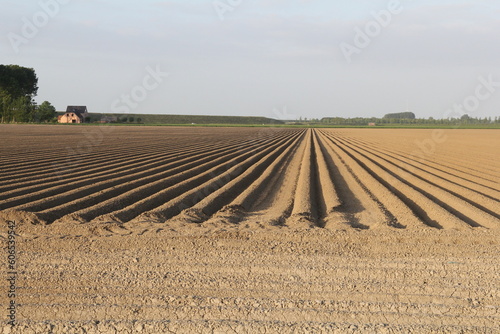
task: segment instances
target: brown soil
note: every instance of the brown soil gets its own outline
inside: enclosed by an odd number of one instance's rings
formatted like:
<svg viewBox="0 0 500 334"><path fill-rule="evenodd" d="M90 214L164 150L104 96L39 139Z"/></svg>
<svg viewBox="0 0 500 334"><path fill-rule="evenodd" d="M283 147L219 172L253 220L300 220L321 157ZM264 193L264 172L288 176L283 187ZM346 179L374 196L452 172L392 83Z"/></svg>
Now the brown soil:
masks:
<svg viewBox="0 0 500 334"><path fill-rule="evenodd" d="M500 130L432 130L209 128L140 127L0 126L0 238L7 244L7 221L16 221L17 240L17 327L7 326L7 311L3 312L0 333L45 333L219 332L254 333L331 332L494 333L500 330L500 279L497 262L500 251L500 165L498 161ZM9 302L7 280L1 280L1 308L5 310ZM8 277L7 253L5 253L4 277Z"/></svg>

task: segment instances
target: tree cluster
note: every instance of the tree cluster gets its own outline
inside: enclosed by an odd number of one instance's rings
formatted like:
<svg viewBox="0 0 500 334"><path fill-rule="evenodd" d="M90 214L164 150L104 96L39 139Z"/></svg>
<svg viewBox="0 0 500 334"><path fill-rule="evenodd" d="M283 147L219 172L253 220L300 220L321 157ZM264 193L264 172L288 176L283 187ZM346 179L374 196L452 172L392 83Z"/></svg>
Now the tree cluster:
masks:
<svg viewBox="0 0 500 334"><path fill-rule="evenodd" d="M0 65L0 122L4 123L21 122L43 122L52 121L56 116L55 108L47 101L44 102L38 107L33 99L36 95L38 90L38 79L34 70L35 69L23 67L16 65Z"/></svg>
<svg viewBox="0 0 500 334"><path fill-rule="evenodd" d="M387 114L382 118L389 119L415 119L416 117L414 113L412 112L401 112L399 113L391 113Z"/></svg>
<svg viewBox="0 0 500 334"><path fill-rule="evenodd" d="M332 117L328 117L321 119L321 124L356 126L365 126L371 123L375 123L377 125L404 125L408 124L415 125L429 125L452 126L458 126L466 124L469 125L481 125L496 123L500 123L500 117L490 118L492 117L476 118L465 115L459 118L435 119L431 117L426 119L424 118L399 118L385 117L392 114L388 114L382 118L374 118L376 117L366 118L360 117L354 118Z"/></svg>

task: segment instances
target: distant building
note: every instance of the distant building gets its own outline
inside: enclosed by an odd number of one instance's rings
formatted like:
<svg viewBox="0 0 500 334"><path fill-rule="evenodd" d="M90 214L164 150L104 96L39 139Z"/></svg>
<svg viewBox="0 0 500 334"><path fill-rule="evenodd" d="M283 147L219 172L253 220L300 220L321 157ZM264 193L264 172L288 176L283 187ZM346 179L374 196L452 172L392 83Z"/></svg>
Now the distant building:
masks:
<svg viewBox="0 0 500 334"><path fill-rule="evenodd" d="M85 118L88 117L88 111L86 106L68 106L66 111L65 114L58 117L58 122L61 123L73 123L77 124L85 122Z"/></svg>
<svg viewBox="0 0 500 334"><path fill-rule="evenodd" d="M369 126L376 126L376 123L370 122L372 123L368 123Z"/></svg>

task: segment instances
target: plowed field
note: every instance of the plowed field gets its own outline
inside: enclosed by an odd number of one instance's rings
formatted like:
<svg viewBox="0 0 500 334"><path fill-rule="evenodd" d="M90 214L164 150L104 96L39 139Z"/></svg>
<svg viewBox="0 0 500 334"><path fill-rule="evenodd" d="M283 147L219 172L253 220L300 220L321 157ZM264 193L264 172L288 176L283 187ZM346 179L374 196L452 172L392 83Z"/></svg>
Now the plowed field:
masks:
<svg viewBox="0 0 500 334"><path fill-rule="evenodd" d="M1 238L6 241L8 221L16 223L17 247L17 326L12 328L14 333L41 332L181 332L356 332L500 332L500 245L500 130L448 130L229 128L18 126L4 125L0 127L0 208ZM1 308L5 310L10 301L2 291ZM3 280L0 289L8 291L8 281ZM6 251L3 269L8 274Z"/></svg>

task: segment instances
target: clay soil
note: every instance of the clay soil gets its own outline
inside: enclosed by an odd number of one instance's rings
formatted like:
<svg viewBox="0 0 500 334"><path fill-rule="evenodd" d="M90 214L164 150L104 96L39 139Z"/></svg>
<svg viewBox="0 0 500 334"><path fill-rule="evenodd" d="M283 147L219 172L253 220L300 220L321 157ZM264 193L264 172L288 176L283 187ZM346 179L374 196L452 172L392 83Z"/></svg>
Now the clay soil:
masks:
<svg viewBox="0 0 500 334"><path fill-rule="evenodd" d="M500 191L500 130L472 130L217 128L0 125L0 237L4 251L0 289L0 333L356 333L500 333ZM8 230L16 231L15 297L8 296L10 271L7 250ZM13 300L16 306L16 326L8 325L8 307Z"/></svg>

